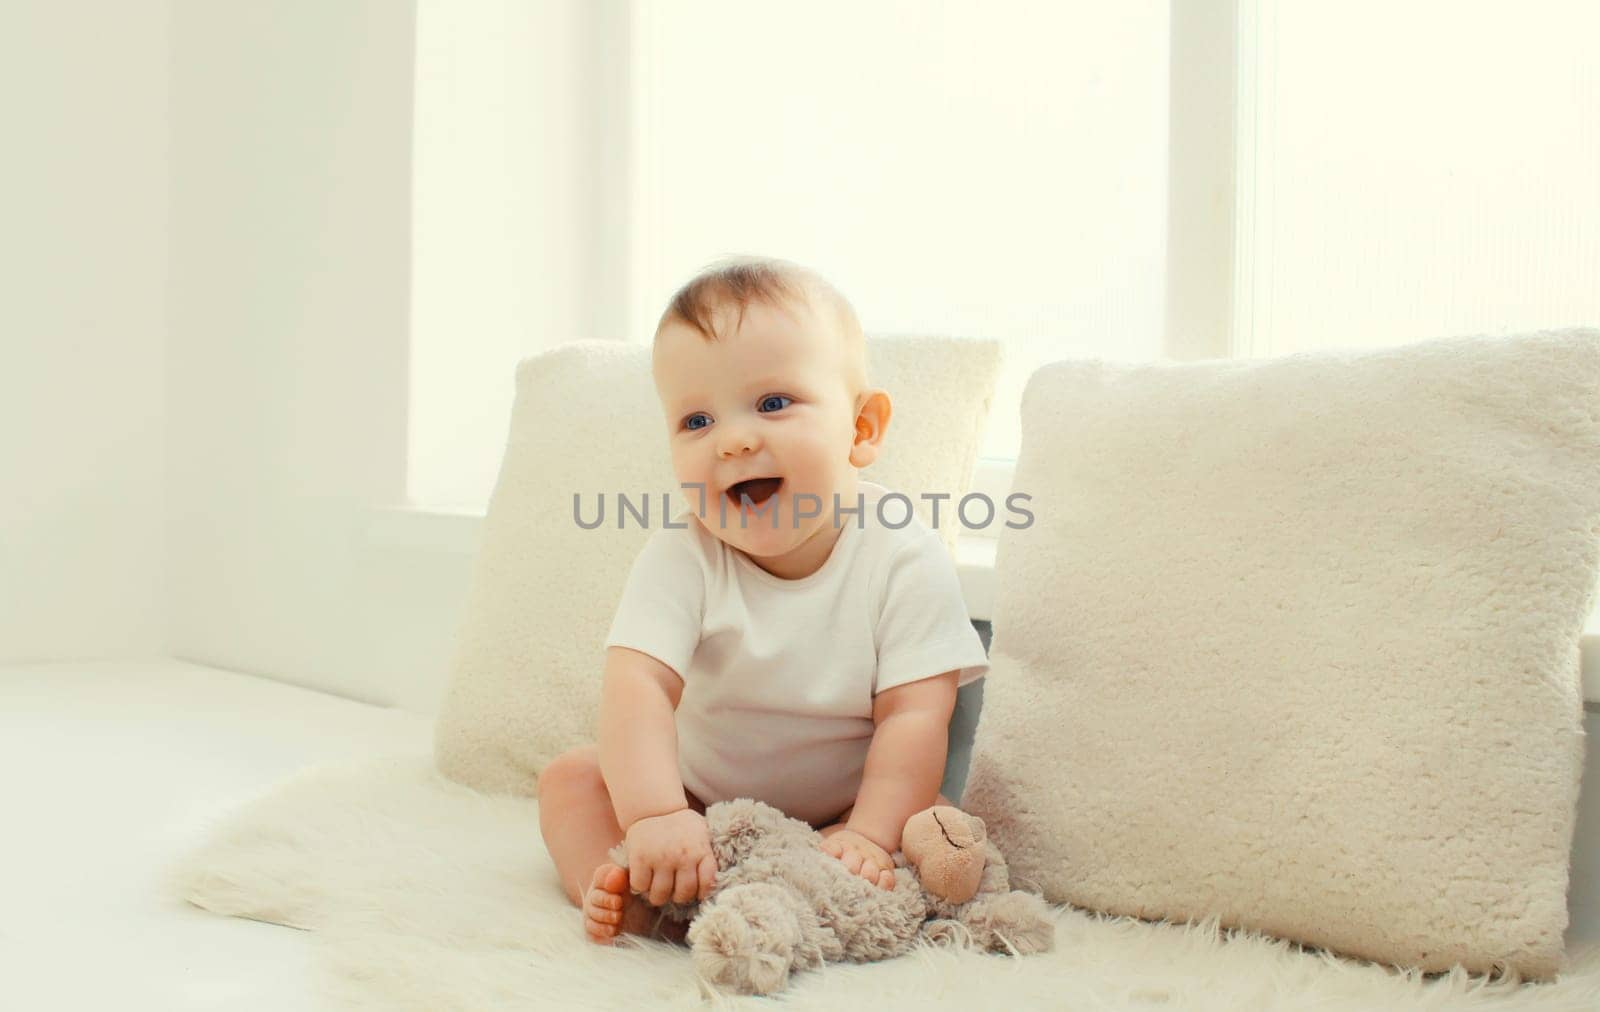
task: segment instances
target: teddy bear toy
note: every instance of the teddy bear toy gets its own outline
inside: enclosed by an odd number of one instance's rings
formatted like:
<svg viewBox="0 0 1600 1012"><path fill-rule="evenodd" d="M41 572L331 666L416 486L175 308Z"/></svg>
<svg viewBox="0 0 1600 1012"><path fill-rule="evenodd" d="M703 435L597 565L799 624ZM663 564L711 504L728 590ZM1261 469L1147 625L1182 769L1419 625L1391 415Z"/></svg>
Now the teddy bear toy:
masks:
<svg viewBox="0 0 1600 1012"><path fill-rule="evenodd" d="M938 945L969 943L984 950L1030 954L1052 949L1055 929L1047 904L1036 894L1011 889L1005 859L987 836L982 820L949 806L935 806L912 815L903 832L901 849L894 853L895 886L887 890L849 872L841 861L822 850L822 836L806 823L756 800L739 799L711 804L705 812L718 869L712 890L702 902L663 904L662 916L689 923L687 937L698 974L712 985L735 994L770 994L786 987L791 970L817 968L825 962L868 962L905 953L921 940ZM611 859L626 868L626 845L611 850Z"/></svg>

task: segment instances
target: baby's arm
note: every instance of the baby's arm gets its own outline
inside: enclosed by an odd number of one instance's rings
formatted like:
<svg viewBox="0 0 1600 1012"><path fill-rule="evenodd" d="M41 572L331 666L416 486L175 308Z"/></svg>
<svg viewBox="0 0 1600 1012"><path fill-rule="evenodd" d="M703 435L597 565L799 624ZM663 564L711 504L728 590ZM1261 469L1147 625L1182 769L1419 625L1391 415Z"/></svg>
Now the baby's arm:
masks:
<svg viewBox="0 0 1600 1012"><path fill-rule="evenodd" d="M670 899L683 903L707 897L714 884L717 866L705 817L690 809L678 769L674 712L681 696L682 682L674 670L646 653L619 646L608 647L602 689L599 754L601 771L628 848L629 888L658 907Z"/></svg>
<svg viewBox="0 0 1600 1012"><path fill-rule="evenodd" d="M949 725L957 697L958 671L953 671L901 685L879 692L873 700L875 729L868 753L863 780L846 826L891 853L899 848L901 832L910 816L936 803L946 763Z"/></svg>
<svg viewBox="0 0 1600 1012"><path fill-rule="evenodd" d="M690 807L679 773L674 715L684 685L676 672L650 655L625 647L613 646L606 649L600 711L599 762L616 817L624 833L640 819L676 812Z"/></svg>

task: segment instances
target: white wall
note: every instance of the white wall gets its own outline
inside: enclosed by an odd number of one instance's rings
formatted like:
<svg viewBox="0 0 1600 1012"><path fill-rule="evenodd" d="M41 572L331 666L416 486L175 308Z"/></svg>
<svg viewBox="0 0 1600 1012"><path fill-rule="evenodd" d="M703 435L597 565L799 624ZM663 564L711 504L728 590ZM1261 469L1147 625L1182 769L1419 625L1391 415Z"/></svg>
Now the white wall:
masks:
<svg viewBox="0 0 1600 1012"><path fill-rule="evenodd" d="M166 218L168 25L164 5L61 3L8 5L0 37L0 120L7 134L0 170L0 447L0 661L159 655L165 651L163 588L164 349L166 264L161 241Z"/></svg>
<svg viewBox="0 0 1600 1012"><path fill-rule="evenodd" d="M0 106L9 139L0 167L0 313L0 662L170 655L424 711L438 704L470 566L476 526L441 542L410 524L397 531L371 511L403 502L405 487L411 192L412 4L404 2L201 2L134 5L85 0L9 6L0 42Z"/></svg>
<svg viewBox="0 0 1600 1012"><path fill-rule="evenodd" d="M167 377L170 451L171 647L176 656L380 702L395 702L406 679L383 665L392 650L431 673L440 671L456 615L427 603L426 646L415 649L393 617L412 595L391 557L374 562L363 541L371 507L403 502L405 487L411 181L412 3L393 0L255 3L176 0L172 20L171 326Z"/></svg>

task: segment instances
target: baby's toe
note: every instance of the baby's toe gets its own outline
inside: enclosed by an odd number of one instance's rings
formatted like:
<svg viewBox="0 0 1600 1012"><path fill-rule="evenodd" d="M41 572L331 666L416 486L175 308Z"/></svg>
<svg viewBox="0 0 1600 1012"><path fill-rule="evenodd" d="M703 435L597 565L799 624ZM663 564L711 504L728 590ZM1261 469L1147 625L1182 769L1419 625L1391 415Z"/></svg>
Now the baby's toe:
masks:
<svg viewBox="0 0 1600 1012"><path fill-rule="evenodd" d="M627 889L629 880L628 871L615 864L607 863L596 867L591 886L619 896Z"/></svg>
<svg viewBox="0 0 1600 1012"><path fill-rule="evenodd" d="M586 907L583 914L584 928L587 935L593 942L608 943L614 940L619 931L619 924L600 919L612 913L608 911L598 911L591 907ZM620 914L616 914L618 921L620 921Z"/></svg>
<svg viewBox="0 0 1600 1012"><path fill-rule="evenodd" d="M622 931L627 901L621 892L627 886L627 872L614 864L603 864L595 870L591 885L584 898L583 919L585 930L591 940L602 943L610 943Z"/></svg>

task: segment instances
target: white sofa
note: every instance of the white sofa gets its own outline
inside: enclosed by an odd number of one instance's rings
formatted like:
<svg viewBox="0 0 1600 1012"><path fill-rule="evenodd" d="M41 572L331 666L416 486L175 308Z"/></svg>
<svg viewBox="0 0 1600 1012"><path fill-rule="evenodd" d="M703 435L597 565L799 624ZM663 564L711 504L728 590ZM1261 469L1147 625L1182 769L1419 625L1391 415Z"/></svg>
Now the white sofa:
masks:
<svg viewBox="0 0 1600 1012"><path fill-rule="evenodd" d="M6 913L0 931L0 1008L15 1010L153 1010L227 1009L233 1012L288 1012L315 1007L308 984L309 952L303 932L279 926L218 916L169 897L160 889L159 871L198 839L198 820L224 802L249 796L305 766L387 752L427 751L431 746L431 719L408 711L381 708L266 679L175 660L12 665L0 668L0 755L6 774L4 833L0 833L0 892Z"/></svg>
<svg viewBox="0 0 1600 1012"><path fill-rule="evenodd" d="M382 708L267 679L171 660L0 665L0 757L7 772L5 833L0 835L0 888L7 914L0 929L0 1006L8 1009L293 1010L313 1008L306 935L294 929L220 916L185 905L160 891L158 872L200 838L200 820L225 803L250 796L305 766L387 753L428 752L432 718L402 710ZM1600 791L1584 791L1575 841L1568 946L1600 937ZM1600 784L1600 749L1589 749L1585 784ZM1590 712L1585 723L1590 736L1600 736L1600 713ZM1600 637L1586 640L1586 657L1600 657Z"/></svg>

